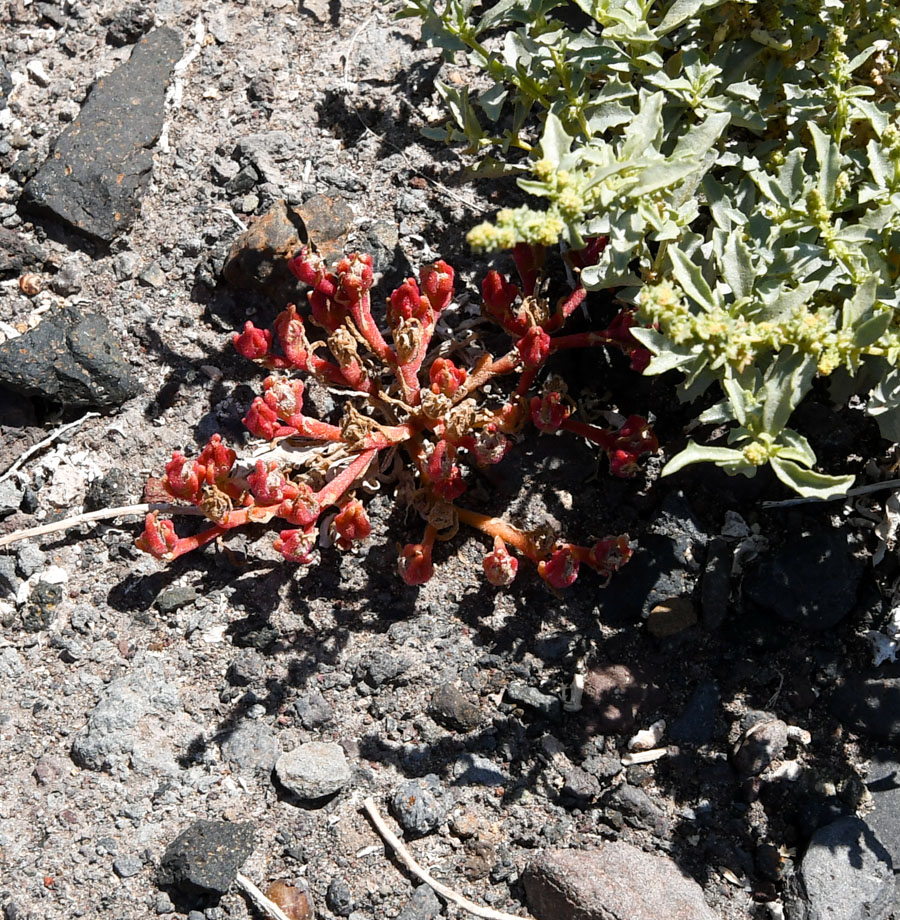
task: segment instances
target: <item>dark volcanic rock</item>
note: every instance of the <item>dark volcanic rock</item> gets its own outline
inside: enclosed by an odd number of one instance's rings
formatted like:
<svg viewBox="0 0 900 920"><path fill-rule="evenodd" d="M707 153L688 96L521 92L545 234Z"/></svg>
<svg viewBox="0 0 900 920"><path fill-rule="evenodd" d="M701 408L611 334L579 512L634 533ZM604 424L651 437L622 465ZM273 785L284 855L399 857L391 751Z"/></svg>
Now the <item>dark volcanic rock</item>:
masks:
<svg viewBox="0 0 900 920"><path fill-rule="evenodd" d="M0 110L6 108L7 104L7 98L12 88L12 82L10 74L2 60L0 60Z"/></svg>
<svg viewBox="0 0 900 920"><path fill-rule="evenodd" d="M444 821L446 810L442 803L443 791L438 777L432 773L424 777L403 782L397 787L391 800L391 810L405 831L418 836L422 836L436 829Z"/></svg>
<svg viewBox="0 0 900 920"><path fill-rule="evenodd" d="M852 731L889 742L900 742L900 678L866 678L855 675L835 691L830 703L830 708L833 715Z"/></svg>
<svg viewBox="0 0 900 920"><path fill-rule="evenodd" d="M118 11L113 17L109 23L106 40L112 46L119 47L136 42L143 35L153 26L154 20L153 10L144 3L132 3Z"/></svg>
<svg viewBox="0 0 900 920"><path fill-rule="evenodd" d="M716 920L716 916L706 903L700 886L666 857L650 854L621 841L609 842L588 850L549 850L542 853L529 865L523 879L530 910L538 920L661 920Z"/></svg>
<svg viewBox="0 0 900 920"><path fill-rule="evenodd" d="M158 877L160 886L176 886L189 892L211 892L224 895L234 880L242 865L254 849L255 831L252 823L237 823L221 821L198 820L178 836L167 848L162 859Z"/></svg>
<svg viewBox="0 0 900 920"><path fill-rule="evenodd" d="M158 139L163 125L165 90L171 71L183 52L178 32L165 28L153 31L136 46L129 60L93 86L78 116L54 143L47 160L23 190L22 203L26 208L46 213L88 235L108 242L133 222L143 193L149 182L153 161L150 149Z"/></svg>
<svg viewBox="0 0 900 920"><path fill-rule="evenodd" d="M813 836L798 872L790 881L786 894L786 904L790 920L886 920L891 913L895 884L891 857L864 820L852 816L842 818L818 830Z"/></svg>
<svg viewBox="0 0 900 920"><path fill-rule="evenodd" d="M765 557L744 577L743 596L783 619L812 630L822 630L835 625L851 611L856 602L858 586L866 564L854 555L845 532L838 530L825 530L800 535L786 541L783 547Z"/></svg>
<svg viewBox="0 0 900 920"><path fill-rule="evenodd" d="M106 319L98 315L80 313L75 307L68 307L58 313L49 315L37 327L23 335L0 344L0 385L28 397L42 397L69 407L109 408L117 406L136 395L139 389L120 347L111 337Z"/></svg>
<svg viewBox="0 0 900 920"><path fill-rule="evenodd" d="M681 714L672 725L669 732L671 739L676 742L692 744L706 744L711 740L715 727L715 723L720 700L720 694L716 683L712 681L703 681L695 689Z"/></svg>
<svg viewBox="0 0 900 920"><path fill-rule="evenodd" d="M481 717L478 707L465 696L454 684L446 683L439 686L434 692L429 709L431 716L439 723L451 729L466 732L476 728L481 721Z"/></svg>
<svg viewBox="0 0 900 920"><path fill-rule="evenodd" d="M891 855L894 865L895 871L900 871L900 763L894 751L880 751L873 758L866 781L866 785L874 805L873 811L868 814L866 820Z"/></svg>

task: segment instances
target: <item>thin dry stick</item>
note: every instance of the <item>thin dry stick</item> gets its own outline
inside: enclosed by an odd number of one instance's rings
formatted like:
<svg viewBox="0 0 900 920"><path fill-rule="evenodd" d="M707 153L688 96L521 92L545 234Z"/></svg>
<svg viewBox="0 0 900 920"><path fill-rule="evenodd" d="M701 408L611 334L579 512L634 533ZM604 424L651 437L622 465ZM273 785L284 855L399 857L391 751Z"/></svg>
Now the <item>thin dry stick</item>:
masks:
<svg viewBox="0 0 900 920"><path fill-rule="evenodd" d="M89 419L99 417L99 413L89 412L80 418L57 429L45 438L30 447L0 476L0 483L12 476L28 459L68 431L81 425Z"/></svg>
<svg viewBox="0 0 900 920"><path fill-rule="evenodd" d="M103 509L74 516L66 519L0 536L0 548L23 540L67 530L85 523L131 515L143 515L153 511L158 511L171 514L202 515L203 511L199 507L163 502L153 502Z"/></svg>
<svg viewBox="0 0 900 920"><path fill-rule="evenodd" d="M805 504L816 503L823 503L845 499L856 496L887 490L893 490L900 489L900 479L879 482L863 485L849 490L845 493L828 498L805 497L775 501L768 501L762 502L761 507L765 509L788 507Z"/></svg>
<svg viewBox="0 0 900 920"><path fill-rule="evenodd" d="M444 898L476 916L490 920L524 920L521 916L509 914L478 905L432 878L430 874L418 864L404 845L388 827L379 813L372 798L368 797L363 801L363 806L368 816L380 834L391 847L413 875L417 877Z"/></svg>
<svg viewBox="0 0 900 920"><path fill-rule="evenodd" d="M276 904L264 895L261 890L254 885L247 877L239 872L236 877L236 882L246 893L258 908L276 920L291 920L291 918Z"/></svg>

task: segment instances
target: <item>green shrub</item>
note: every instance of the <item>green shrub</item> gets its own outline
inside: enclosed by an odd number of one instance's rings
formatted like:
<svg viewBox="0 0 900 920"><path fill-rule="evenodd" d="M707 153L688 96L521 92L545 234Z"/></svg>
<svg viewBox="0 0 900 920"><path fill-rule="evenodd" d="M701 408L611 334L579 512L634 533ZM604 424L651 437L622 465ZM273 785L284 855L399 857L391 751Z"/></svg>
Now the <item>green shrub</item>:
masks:
<svg viewBox="0 0 900 920"><path fill-rule="evenodd" d="M730 473L752 474L768 462L780 480L803 495L826 497L848 489L854 477L817 474L813 449L802 435L788 426L791 414L819 377L829 378L833 398L843 402L858 393L888 439L900 441L900 335L898 281L900 270L900 6L885 0L800 0L791 3L690 0L656 3L637 0L502 0L484 9L464 0L409 0L401 15L421 17L423 37L480 69L472 89L437 83L451 120L430 135L464 143L477 158L476 175L516 174L519 186L540 202L501 212L469 233L470 244L481 250L507 249L520 241L580 248L592 236L610 237L599 263L581 272L588 289L616 289L617 297L634 305L645 328L634 333L655 355L645 373L657 374L676 369L683 375L679 395L691 401L717 382L724 398L699 420L728 426L727 446L690 443L664 469L668 474L697 461L712 461Z"/></svg>

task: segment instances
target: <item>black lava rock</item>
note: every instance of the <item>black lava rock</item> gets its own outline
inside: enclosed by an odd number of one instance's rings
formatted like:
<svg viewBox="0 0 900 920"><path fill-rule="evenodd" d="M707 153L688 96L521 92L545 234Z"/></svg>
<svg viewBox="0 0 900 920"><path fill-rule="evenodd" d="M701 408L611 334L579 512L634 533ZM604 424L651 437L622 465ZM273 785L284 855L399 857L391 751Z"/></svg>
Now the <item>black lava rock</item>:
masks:
<svg viewBox="0 0 900 920"><path fill-rule="evenodd" d="M181 38L173 29L155 29L136 46L129 60L94 85L78 116L55 142L46 161L24 188L21 201L24 208L47 214L89 236L108 242L132 223L138 211L140 199L149 182L153 163L151 150L162 130L166 87L173 68L182 55Z"/></svg>
<svg viewBox="0 0 900 920"><path fill-rule="evenodd" d="M696 687L682 713L671 726L669 733L671 739L675 742L700 745L708 743L713 735L720 697L718 688L714 681L704 681Z"/></svg>
<svg viewBox="0 0 900 920"><path fill-rule="evenodd" d="M107 43L115 47L120 47L137 41L154 25L154 16L152 7L143 3L132 3L118 11L109 22L106 39Z"/></svg>
<svg viewBox="0 0 900 920"><path fill-rule="evenodd" d="M233 882L242 865L252 852L255 840L255 831L252 823L237 823L221 821L198 820L178 836L167 848L162 859L158 877L160 886L173 886L189 893L205 893L224 894Z"/></svg>
<svg viewBox="0 0 900 920"><path fill-rule="evenodd" d="M83 314L74 307L68 307L43 320L38 326L21 336L0 344L0 385L24 396L39 397L71 407L112 408L138 394L139 388L119 345L112 339L106 319L96 314Z"/></svg>
<svg viewBox="0 0 900 920"><path fill-rule="evenodd" d="M329 910L338 917L347 917L351 914L354 904L352 893L349 885L343 877L335 877L331 881L326 892L325 902Z"/></svg>
<svg viewBox="0 0 900 920"><path fill-rule="evenodd" d="M431 716L439 723L450 729L465 732L471 731L479 725L481 717L478 707L463 694L454 684L446 683L439 686L435 691L432 697L429 710Z"/></svg>
<svg viewBox="0 0 900 920"><path fill-rule="evenodd" d="M7 98L12 88L12 80L10 74L2 60L0 60L0 110L7 108Z"/></svg>
<svg viewBox="0 0 900 920"><path fill-rule="evenodd" d="M763 558L757 566L747 572L742 585L744 597L787 621L801 625L810 630L822 630L833 626L850 613L856 602L858 588L865 566L864 561L854 555L846 533L840 530L825 530L812 533L803 533L786 541L783 547Z"/></svg>

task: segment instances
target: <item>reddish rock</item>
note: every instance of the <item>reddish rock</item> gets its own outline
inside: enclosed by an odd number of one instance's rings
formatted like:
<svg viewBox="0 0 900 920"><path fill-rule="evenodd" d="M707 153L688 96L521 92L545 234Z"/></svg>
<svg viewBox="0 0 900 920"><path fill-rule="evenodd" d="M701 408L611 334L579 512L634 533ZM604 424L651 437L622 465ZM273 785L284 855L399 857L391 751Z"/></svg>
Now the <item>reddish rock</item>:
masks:
<svg viewBox="0 0 900 920"><path fill-rule="evenodd" d="M607 663L591 669L585 677L582 715L589 730L603 734L620 734L628 732L633 728L637 714L642 706L653 703L658 696L658 689L639 672L622 664Z"/></svg>
<svg viewBox="0 0 900 920"><path fill-rule="evenodd" d="M537 920L701 920L717 920L716 915L706 903L700 885L667 857L648 853L622 841L614 841L587 850L561 849L543 851L527 868L523 878L529 908Z"/></svg>

